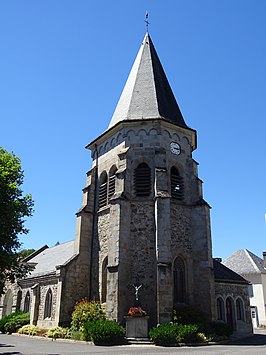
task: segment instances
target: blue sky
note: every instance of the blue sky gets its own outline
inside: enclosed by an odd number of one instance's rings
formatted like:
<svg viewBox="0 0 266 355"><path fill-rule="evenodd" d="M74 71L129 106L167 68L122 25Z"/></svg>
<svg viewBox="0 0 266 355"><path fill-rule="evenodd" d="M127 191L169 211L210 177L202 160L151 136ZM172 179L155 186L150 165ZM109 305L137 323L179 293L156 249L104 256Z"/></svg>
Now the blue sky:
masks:
<svg viewBox="0 0 266 355"><path fill-rule="evenodd" d="M85 0L9 0L0 2L0 145L16 154L21 158L25 176L23 190L32 194L35 201L35 214L26 222L31 233L21 238L25 248L37 248L45 244L51 245L73 239L75 234L75 214L81 205L82 189L85 185L85 174L91 167L90 153L84 146L106 130L136 55L145 33L145 11L149 11L149 31L170 83L187 124L198 131L198 148L193 157L199 162L199 176L204 182L204 197L212 207L211 215L213 246L213 255L225 258L238 249L247 248L260 256L265 248L266 229L264 217L266 189L265 178L266 173L265 156L266 107L265 103L266 85L266 50L265 46L266 26L266 0L233 0L136 0L132 1L104 0L93 1Z"/></svg>

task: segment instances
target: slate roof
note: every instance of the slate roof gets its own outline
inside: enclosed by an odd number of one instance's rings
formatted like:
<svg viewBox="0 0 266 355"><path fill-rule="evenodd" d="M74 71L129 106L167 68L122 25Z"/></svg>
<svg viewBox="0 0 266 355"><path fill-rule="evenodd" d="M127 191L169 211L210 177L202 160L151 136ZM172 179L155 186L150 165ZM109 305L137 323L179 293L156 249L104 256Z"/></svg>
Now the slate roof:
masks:
<svg viewBox="0 0 266 355"><path fill-rule="evenodd" d="M109 128L121 121L127 120L163 118L183 127L187 127L172 91L162 66L151 39L147 32L136 58L124 88L110 123Z"/></svg>
<svg viewBox="0 0 266 355"><path fill-rule="evenodd" d="M232 270L221 263L214 259L213 261L214 271L214 277L216 282L222 282L235 283L248 284L250 283L241 276Z"/></svg>
<svg viewBox="0 0 266 355"><path fill-rule="evenodd" d="M263 265L264 265L263 259L260 258L248 250L247 249L243 249L237 251L233 254L223 261L223 264L238 273L242 275L255 274L262 273L266 273L266 271Z"/></svg>
<svg viewBox="0 0 266 355"><path fill-rule="evenodd" d="M37 251L27 258L27 262L32 263L36 263L34 270L25 278L30 278L43 275L52 273L56 271L56 266L61 265L65 263L74 256L74 240L67 242L48 248L41 248L39 253Z"/></svg>

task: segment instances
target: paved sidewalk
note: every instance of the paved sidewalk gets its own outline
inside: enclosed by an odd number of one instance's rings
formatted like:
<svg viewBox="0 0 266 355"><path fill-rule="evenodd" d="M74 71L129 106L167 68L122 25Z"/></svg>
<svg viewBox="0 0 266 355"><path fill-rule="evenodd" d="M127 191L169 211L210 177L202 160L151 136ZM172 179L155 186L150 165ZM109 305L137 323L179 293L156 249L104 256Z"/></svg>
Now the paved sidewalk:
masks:
<svg viewBox="0 0 266 355"><path fill-rule="evenodd" d="M99 346L95 346L91 344L83 342L61 341L42 338L30 337L14 335L0 334L0 355L70 355L106 354L113 354L122 355L133 354L140 355L144 354L151 355L156 354L160 355L175 354L185 355L190 354L206 355L210 354L221 355L227 354L232 355L243 354L266 355L266 330L258 330L254 337L232 342L226 345L217 345L190 347L159 347L152 345L131 345L107 347Z"/></svg>

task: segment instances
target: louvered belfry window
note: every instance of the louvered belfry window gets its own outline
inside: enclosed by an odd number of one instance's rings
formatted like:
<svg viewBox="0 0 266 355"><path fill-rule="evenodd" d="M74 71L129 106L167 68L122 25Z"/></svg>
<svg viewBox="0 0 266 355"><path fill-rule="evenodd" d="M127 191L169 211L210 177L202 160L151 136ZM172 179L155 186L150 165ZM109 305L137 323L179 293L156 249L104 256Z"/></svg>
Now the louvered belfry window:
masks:
<svg viewBox="0 0 266 355"><path fill-rule="evenodd" d="M110 198L114 195L115 191L115 184L116 176L115 174L117 170L117 169L115 166L111 168L109 174L109 178L108 195L108 199L110 202Z"/></svg>
<svg viewBox="0 0 266 355"><path fill-rule="evenodd" d="M99 194L99 208L101 208L107 205L107 176L106 172L103 172L101 175L100 179Z"/></svg>
<svg viewBox="0 0 266 355"><path fill-rule="evenodd" d="M138 165L138 166L134 171L134 181L135 195L139 197L142 197L149 196L151 192L151 170L149 166L145 163L142 163Z"/></svg>
<svg viewBox="0 0 266 355"><path fill-rule="evenodd" d="M180 175L178 171L175 167L172 167L171 170L171 194L172 198L180 200L183 200L184 196L184 186L183 179Z"/></svg>

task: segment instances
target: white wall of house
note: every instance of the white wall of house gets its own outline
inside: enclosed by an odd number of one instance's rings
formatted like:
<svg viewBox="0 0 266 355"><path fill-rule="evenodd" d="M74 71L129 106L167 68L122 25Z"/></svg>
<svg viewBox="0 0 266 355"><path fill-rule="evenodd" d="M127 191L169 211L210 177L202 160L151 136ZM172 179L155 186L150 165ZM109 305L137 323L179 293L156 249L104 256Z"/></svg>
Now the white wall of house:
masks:
<svg viewBox="0 0 266 355"><path fill-rule="evenodd" d="M250 303L251 307L256 307L257 311L258 319L258 324L261 325L266 325L266 315L265 311L266 297L266 275L257 273L259 274L253 274L243 275L243 277L247 280L252 283L253 291L253 297L250 297Z"/></svg>

